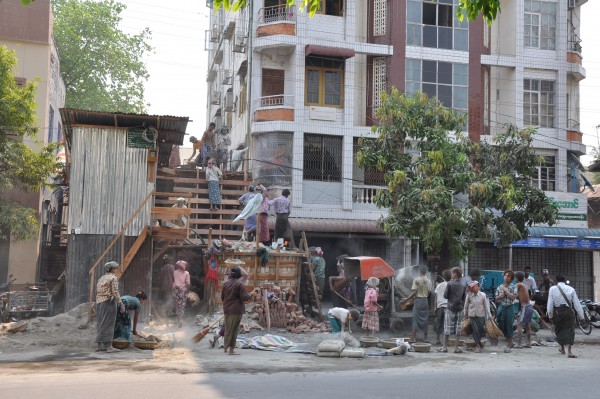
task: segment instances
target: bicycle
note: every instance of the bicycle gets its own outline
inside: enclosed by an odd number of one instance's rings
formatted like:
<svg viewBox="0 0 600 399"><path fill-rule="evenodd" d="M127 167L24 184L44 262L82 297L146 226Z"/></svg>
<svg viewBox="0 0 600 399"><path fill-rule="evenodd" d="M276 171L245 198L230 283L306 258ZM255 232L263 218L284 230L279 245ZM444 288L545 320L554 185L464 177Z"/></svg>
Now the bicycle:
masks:
<svg viewBox="0 0 600 399"><path fill-rule="evenodd" d="M592 330L591 316L587 307L583 306L582 309L583 309L584 319L582 320L579 319L578 315L574 310L574 315L576 322L577 327L586 335L590 335Z"/></svg>

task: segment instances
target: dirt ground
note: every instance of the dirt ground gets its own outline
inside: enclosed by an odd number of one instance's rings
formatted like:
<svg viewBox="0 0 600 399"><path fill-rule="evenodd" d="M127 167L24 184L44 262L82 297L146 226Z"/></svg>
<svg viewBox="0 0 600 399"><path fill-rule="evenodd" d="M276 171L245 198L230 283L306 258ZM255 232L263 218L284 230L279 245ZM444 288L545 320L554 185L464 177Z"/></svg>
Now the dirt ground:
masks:
<svg viewBox="0 0 600 399"><path fill-rule="evenodd" d="M431 352L427 353L410 352L405 355L387 356L367 356L362 359L338 358L322 358L312 354L305 354L263 351L251 349L239 349L240 356L227 356L220 348L211 349L209 345L210 334L197 344L191 343L191 337L202 328L194 325L194 319L188 319L186 328L178 329L173 325L139 325L137 330L146 335L151 334L163 339L162 348L152 351L130 348L114 354L95 352L94 338L96 331L95 321L89 321L89 304L83 304L68 312L52 317L43 317L30 320L26 331L12 334L0 328L0 362L7 373L19 374L24 370L89 371L114 371L119 370L181 373L225 372L266 373L307 371L345 370L412 367L434 369L441 369L449 367L470 368L491 368L503 366L532 367L542 364L547 368L568 361L582 365L596 360L600 354L600 347L593 345L598 342L598 329L585 338L585 343L576 345L574 351L580 359L567 359L558 353L557 344L549 341L548 333L540 333L538 339L542 345L527 349L515 349L509 354L503 353L503 341L497 347L487 346L481 355L466 351L460 354ZM311 334L294 334L275 329L270 333L283 336L297 343L303 343L302 349L314 351L321 341L332 338L332 334L325 333ZM348 346L357 346L361 333L356 327L357 333L343 337ZM263 335L266 331L253 330L244 336ZM368 349L367 353L374 354L382 350ZM578 333L577 342L584 341Z"/></svg>

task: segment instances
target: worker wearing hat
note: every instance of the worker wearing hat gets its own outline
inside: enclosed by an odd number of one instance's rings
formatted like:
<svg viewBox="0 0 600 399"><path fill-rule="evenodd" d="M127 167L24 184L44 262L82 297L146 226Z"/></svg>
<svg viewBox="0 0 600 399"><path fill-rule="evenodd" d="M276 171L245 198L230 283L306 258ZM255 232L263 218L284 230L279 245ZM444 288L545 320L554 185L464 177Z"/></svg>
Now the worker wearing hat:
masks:
<svg viewBox="0 0 600 399"><path fill-rule="evenodd" d="M124 312L125 308L120 296L118 289L118 279L116 275L116 271L120 265L116 262L113 261L105 263L104 268L105 274L98 280L96 290L97 335L96 338L97 345L97 351L118 352L121 350L112 347L112 343L117 314L117 304L120 312Z"/></svg>

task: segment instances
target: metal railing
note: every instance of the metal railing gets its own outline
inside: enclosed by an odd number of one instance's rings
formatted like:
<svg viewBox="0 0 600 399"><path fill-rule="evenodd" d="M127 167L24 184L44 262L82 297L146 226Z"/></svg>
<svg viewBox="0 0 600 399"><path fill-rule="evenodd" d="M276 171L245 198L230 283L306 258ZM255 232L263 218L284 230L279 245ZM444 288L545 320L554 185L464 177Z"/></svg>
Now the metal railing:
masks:
<svg viewBox="0 0 600 399"><path fill-rule="evenodd" d="M582 52L582 48L581 44L582 40L581 39L577 34L573 33L572 33L569 38L568 45L569 43L569 49L575 52L580 53Z"/></svg>
<svg viewBox="0 0 600 399"><path fill-rule="evenodd" d="M264 24L276 22L295 22L296 18L296 10L295 6L276 5L276 6L267 7L259 9L259 16L258 20L259 24Z"/></svg>
<svg viewBox="0 0 600 399"><path fill-rule="evenodd" d="M353 185L352 190L352 197L353 203L360 204L375 204L375 197L378 191L387 189L383 186L363 185Z"/></svg>
<svg viewBox="0 0 600 399"><path fill-rule="evenodd" d="M284 107L287 108L294 108L294 96L290 95L275 95L271 96L265 96L257 98L254 102L254 109L265 108L271 108L275 107L280 108Z"/></svg>

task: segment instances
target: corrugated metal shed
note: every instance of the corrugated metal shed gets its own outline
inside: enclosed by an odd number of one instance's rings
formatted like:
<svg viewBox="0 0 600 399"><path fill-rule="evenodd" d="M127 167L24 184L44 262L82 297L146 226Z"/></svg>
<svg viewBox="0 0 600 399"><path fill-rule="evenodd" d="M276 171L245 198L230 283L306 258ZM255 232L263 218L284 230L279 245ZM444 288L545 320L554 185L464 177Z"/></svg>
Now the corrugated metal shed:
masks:
<svg viewBox="0 0 600 399"><path fill-rule="evenodd" d="M109 235L118 234L122 228L149 193L154 188L153 183L147 183L147 149L127 148L126 131L112 128L74 127L72 131L71 169L68 232L79 234L100 234ZM145 209L141 211L124 234L128 236L137 236L143 227L150 224L151 201L148 201Z"/></svg>
<svg viewBox="0 0 600 399"><path fill-rule="evenodd" d="M63 108L60 111L63 122L65 138L69 149L72 149L73 133L73 127L117 128L124 129L132 127L153 127L157 129L158 133L158 137L157 144L159 149L158 158L159 165L168 165L171 149L173 145L183 145L185 133L189 121L189 117L182 117L163 115L128 114L91 111L76 109Z"/></svg>

